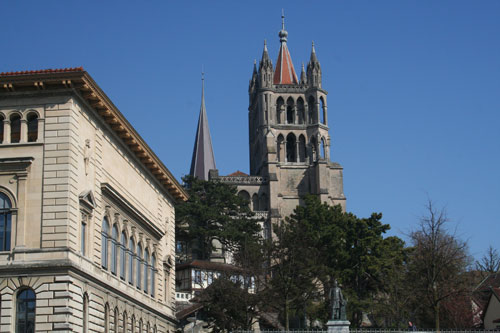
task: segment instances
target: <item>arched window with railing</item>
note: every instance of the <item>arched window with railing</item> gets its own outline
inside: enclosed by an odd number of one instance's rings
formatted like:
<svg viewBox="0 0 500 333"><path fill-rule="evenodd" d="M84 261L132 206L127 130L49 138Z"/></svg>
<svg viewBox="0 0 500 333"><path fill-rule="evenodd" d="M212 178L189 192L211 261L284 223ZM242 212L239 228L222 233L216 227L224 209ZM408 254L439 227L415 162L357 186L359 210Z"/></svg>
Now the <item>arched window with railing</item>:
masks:
<svg viewBox="0 0 500 333"><path fill-rule="evenodd" d="M134 264L135 244L135 243L132 237L129 240L129 256L128 260L129 270L129 278L128 280L129 284L133 285L134 281L134 276L133 272Z"/></svg>
<svg viewBox="0 0 500 333"><path fill-rule="evenodd" d="M34 291L30 288L26 288L21 290L17 293L16 302L16 333L30 333L35 332L35 320L36 300L36 296Z"/></svg>
<svg viewBox="0 0 500 333"><path fill-rule="evenodd" d="M101 264L103 268L107 269L108 267L108 249L109 229L109 223L107 217L104 217L102 225L101 238Z"/></svg>
<svg viewBox="0 0 500 333"><path fill-rule="evenodd" d="M0 251L10 251L11 247L12 220L12 205L11 201L8 196L4 193L0 191Z"/></svg>
<svg viewBox="0 0 500 333"><path fill-rule="evenodd" d="M28 138L28 142L36 142L38 138L38 115L33 112L27 115L27 123L28 135L27 140Z"/></svg>
<svg viewBox="0 0 500 333"><path fill-rule="evenodd" d="M21 134L21 116L16 113L10 116L10 128L11 132L10 134L11 138L10 142L13 143L18 143L20 142Z"/></svg>
<svg viewBox="0 0 500 333"><path fill-rule="evenodd" d="M112 230L111 249L111 270L112 274L116 275L117 273L117 264L118 248L119 244L118 239L118 228L116 224L116 222L113 226Z"/></svg>
<svg viewBox="0 0 500 333"><path fill-rule="evenodd" d="M126 269L126 254L127 240L126 235L124 230L121 235L120 244L120 278L125 281Z"/></svg>

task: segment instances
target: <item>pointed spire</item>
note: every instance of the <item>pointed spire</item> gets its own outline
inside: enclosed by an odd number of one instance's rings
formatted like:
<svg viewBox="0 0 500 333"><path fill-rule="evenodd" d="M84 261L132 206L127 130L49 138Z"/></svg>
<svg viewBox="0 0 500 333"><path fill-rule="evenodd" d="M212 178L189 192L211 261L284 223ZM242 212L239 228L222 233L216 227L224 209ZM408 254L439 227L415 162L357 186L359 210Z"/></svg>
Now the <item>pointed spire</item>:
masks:
<svg viewBox="0 0 500 333"><path fill-rule="evenodd" d="M302 61L301 72L300 79L300 83L303 84L306 82L306 74L304 66L304 64Z"/></svg>
<svg viewBox="0 0 500 333"><path fill-rule="evenodd" d="M294 69L290 54L288 50L287 43L287 39L288 33L285 29L284 18L285 18L283 9L282 12L282 28L279 33L280 40L281 44L278 59L276 63L276 67L273 80L273 84L297 84L298 82L297 76Z"/></svg>
<svg viewBox="0 0 500 333"><path fill-rule="evenodd" d="M253 75L256 75L257 73L256 59L254 59L253 70Z"/></svg>
<svg viewBox="0 0 500 333"><path fill-rule="evenodd" d="M203 180L208 180L208 174L210 169L216 169L215 160L212 145L205 105L204 94L204 74L202 71L202 91L201 104L196 135L192 158L190 173L193 176Z"/></svg>
<svg viewBox="0 0 500 333"><path fill-rule="evenodd" d="M314 41L312 41L312 47L310 59L311 62L318 62L316 55L315 47L314 45Z"/></svg>
<svg viewBox="0 0 500 333"><path fill-rule="evenodd" d="M261 63L262 62L266 60L269 60L269 56L267 46L267 42L265 38L264 40L264 47L262 57Z"/></svg>

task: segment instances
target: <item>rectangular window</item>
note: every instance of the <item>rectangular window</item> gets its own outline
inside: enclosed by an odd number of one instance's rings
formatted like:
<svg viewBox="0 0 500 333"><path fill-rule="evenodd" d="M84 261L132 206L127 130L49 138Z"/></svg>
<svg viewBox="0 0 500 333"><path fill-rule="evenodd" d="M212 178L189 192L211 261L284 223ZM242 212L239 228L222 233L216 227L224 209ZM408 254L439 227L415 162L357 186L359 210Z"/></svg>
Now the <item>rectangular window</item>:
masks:
<svg viewBox="0 0 500 333"><path fill-rule="evenodd" d="M194 275L194 283L197 284L201 284L202 279L201 276L201 271L199 270L195 270Z"/></svg>
<svg viewBox="0 0 500 333"><path fill-rule="evenodd" d="M133 286L133 278L134 280L133 271L133 258L134 256L132 252L130 250L129 253L129 284L132 284Z"/></svg>
<svg viewBox="0 0 500 333"><path fill-rule="evenodd" d="M122 244L120 244L120 276L122 280L125 280L126 262L125 256L126 250L124 245Z"/></svg>

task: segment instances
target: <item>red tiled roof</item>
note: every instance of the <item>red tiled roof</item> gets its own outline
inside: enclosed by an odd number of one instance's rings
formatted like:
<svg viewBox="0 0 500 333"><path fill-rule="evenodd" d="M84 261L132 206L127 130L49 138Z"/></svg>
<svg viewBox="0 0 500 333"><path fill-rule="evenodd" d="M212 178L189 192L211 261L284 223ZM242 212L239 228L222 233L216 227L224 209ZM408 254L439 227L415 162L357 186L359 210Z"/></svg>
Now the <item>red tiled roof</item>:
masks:
<svg viewBox="0 0 500 333"><path fill-rule="evenodd" d="M245 176L249 176L249 175L238 170L237 171L230 174L228 176L232 177Z"/></svg>
<svg viewBox="0 0 500 333"><path fill-rule="evenodd" d="M7 76L22 75L43 74L51 73L72 72L80 72L84 71L83 67L79 66L81 67L68 68L58 69L53 69L33 70L22 71L10 72L4 72L0 73L0 76Z"/></svg>
<svg viewBox="0 0 500 333"><path fill-rule="evenodd" d="M273 81L274 84L298 84L298 80L293 65L289 51L286 43L282 43L280 49L278 59L276 65Z"/></svg>

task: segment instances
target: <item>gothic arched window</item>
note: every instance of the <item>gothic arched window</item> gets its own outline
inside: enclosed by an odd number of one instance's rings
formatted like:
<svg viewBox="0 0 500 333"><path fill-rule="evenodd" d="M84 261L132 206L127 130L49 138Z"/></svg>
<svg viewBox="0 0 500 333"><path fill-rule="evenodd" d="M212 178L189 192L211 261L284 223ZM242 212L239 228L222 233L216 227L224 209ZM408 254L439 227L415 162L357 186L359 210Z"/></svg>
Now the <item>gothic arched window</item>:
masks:
<svg viewBox="0 0 500 333"><path fill-rule="evenodd" d="M30 333L35 332L35 320L36 298L35 292L31 288L27 288L19 291L17 295L16 302L16 333Z"/></svg>
<svg viewBox="0 0 500 333"><path fill-rule="evenodd" d="M28 138L28 142L36 142L38 138L38 118L37 114L32 112L27 117Z"/></svg>
<svg viewBox="0 0 500 333"><path fill-rule="evenodd" d="M250 204L250 196L248 192L244 190L243 190L239 192L238 191L238 196L239 196L245 200L248 207Z"/></svg>
<svg viewBox="0 0 500 333"><path fill-rule="evenodd" d="M10 119L11 139L11 143L16 143L20 142L21 132L21 119L20 115L16 113L11 116Z"/></svg>
<svg viewBox="0 0 500 333"><path fill-rule="evenodd" d="M293 105L294 107L294 102L292 98L288 98L287 103L286 110L287 124L294 124L294 110Z"/></svg>
<svg viewBox="0 0 500 333"><path fill-rule="evenodd" d="M283 98L279 97L277 101L276 108L276 123L279 124L281 123L281 115L283 111L284 107L284 102Z"/></svg>
<svg viewBox="0 0 500 333"><path fill-rule="evenodd" d="M123 332L127 332L128 321L128 317L126 312L124 311L122 316L122 320Z"/></svg>
<svg viewBox="0 0 500 333"><path fill-rule="evenodd" d="M302 135L300 135L299 140L299 161L301 162L305 162L306 158L306 146L305 137Z"/></svg>
<svg viewBox="0 0 500 333"><path fill-rule="evenodd" d="M308 114L309 122L310 124L315 123L316 123L315 107L315 100L313 96L310 96L308 100Z"/></svg>
<svg viewBox="0 0 500 333"><path fill-rule="evenodd" d="M118 238L118 229L116 223L113 225L112 232L112 238L111 243L112 241L111 248L111 272L116 275L117 271L117 266L118 246L119 245Z"/></svg>
<svg viewBox="0 0 500 333"><path fill-rule="evenodd" d="M284 138L281 134L278 136L277 143L277 158L278 162L284 162L284 148L283 146L284 142Z"/></svg>
<svg viewBox="0 0 500 333"><path fill-rule="evenodd" d="M10 251L11 245L12 220L12 204L10 200L5 193L0 192L0 251Z"/></svg>
<svg viewBox="0 0 500 333"><path fill-rule="evenodd" d="M261 210L259 206L259 203L258 196L255 192L252 197L252 201L253 211L257 211Z"/></svg>
<svg viewBox="0 0 500 333"><path fill-rule="evenodd" d="M134 281L134 276L133 271L134 263L135 243L132 237L129 240L129 258L128 262L129 266L129 279L128 283L133 285Z"/></svg>
<svg viewBox="0 0 500 333"><path fill-rule="evenodd" d="M299 124L304 124L305 122L305 114L304 101L300 96L297 101L297 105L298 121Z"/></svg>
<svg viewBox="0 0 500 333"><path fill-rule="evenodd" d="M108 267L108 249L109 229L109 223L107 217L104 217L102 225L101 238L101 263L102 267L107 269Z"/></svg>
<svg viewBox="0 0 500 333"><path fill-rule="evenodd" d="M286 148L286 161L289 162L296 162L297 160L296 147L296 139L295 134L291 133L287 135Z"/></svg>
<svg viewBox="0 0 500 333"><path fill-rule="evenodd" d="M320 97L320 111L321 109L320 115L321 119L321 123L326 125L326 113L327 111L325 103L323 97Z"/></svg>
<svg viewBox="0 0 500 333"><path fill-rule="evenodd" d="M125 281L126 269L126 251L127 241L125 231L123 231L121 235L120 246L120 278Z"/></svg>

